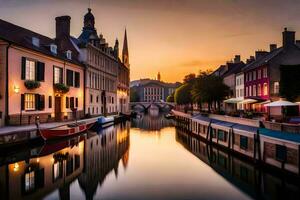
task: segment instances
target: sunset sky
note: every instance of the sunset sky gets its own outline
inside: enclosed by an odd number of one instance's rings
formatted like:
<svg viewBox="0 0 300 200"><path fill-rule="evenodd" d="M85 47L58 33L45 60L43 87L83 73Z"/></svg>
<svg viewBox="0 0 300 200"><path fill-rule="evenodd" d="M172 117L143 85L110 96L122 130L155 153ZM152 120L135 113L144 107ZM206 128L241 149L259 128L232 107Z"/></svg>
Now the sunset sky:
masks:
<svg viewBox="0 0 300 200"><path fill-rule="evenodd" d="M300 0L294 0L163 0L91 0L92 12L95 16L98 33L102 33L111 46L117 37L123 45L124 28L127 27L131 68L131 80L148 77L153 79L159 70L164 81L181 81L184 75L192 72L196 73L200 70L213 69L233 58L235 54L241 54L243 60L253 54L255 50L260 49L269 50L269 43L276 43L281 47L281 32L285 26L291 30L300 31ZM89 6L88 0L0 0L0 18L48 36L54 38L55 28L55 16L71 15L71 35L78 37L83 25L83 17Z"/></svg>

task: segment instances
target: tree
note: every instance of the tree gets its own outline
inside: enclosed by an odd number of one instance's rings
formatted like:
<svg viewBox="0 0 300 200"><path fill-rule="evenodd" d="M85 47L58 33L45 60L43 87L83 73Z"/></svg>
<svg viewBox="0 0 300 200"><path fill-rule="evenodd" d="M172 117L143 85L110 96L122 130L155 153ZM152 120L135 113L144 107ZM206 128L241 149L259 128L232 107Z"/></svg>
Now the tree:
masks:
<svg viewBox="0 0 300 200"><path fill-rule="evenodd" d="M172 102L173 104L174 100L174 93L176 92L171 93L167 98L166 101L168 102Z"/></svg>
<svg viewBox="0 0 300 200"><path fill-rule="evenodd" d="M210 112L212 103L217 102L219 106L217 107L220 108L220 102L225 99L229 92L230 91L228 86L224 84L222 78L219 77L214 75L209 74L209 72L205 71L207 72L201 72L194 82L193 86L191 90L191 93L193 101L199 104L201 110L201 104L204 103L208 103L208 109Z"/></svg>
<svg viewBox="0 0 300 200"><path fill-rule="evenodd" d="M131 89L130 87L130 102L139 102L140 100L139 94L138 93L136 89L137 88L132 87Z"/></svg>
<svg viewBox="0 0 300 200"><path fill-rule="evenodd" d="M186 75L183 80L184 83L191 83L196 79L196 75L193 73Z"/></svg>
<svg viewBox="0 0 300 200"><path fill-rule="evenodd" d="M186 83L184 84L175 90L174 99L176 103L176 104L180 105L184 105L192 103L191 94L191 84Z"/></svg>

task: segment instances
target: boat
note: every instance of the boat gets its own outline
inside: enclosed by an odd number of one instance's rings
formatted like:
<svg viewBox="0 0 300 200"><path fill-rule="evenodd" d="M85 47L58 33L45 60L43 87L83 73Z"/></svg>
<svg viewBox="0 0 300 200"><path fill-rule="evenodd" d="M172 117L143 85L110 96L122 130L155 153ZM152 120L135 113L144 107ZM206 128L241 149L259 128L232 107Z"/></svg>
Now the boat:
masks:
<svg viewBox="0 0 300 200"><path fill-rule="evenodd" d="M68 137L82 133L89 129L92 124L88 124L84 122L77 122L79 123L75 123L59 126L54 128L46 129L41 129L39 130L42 137L45 141L61 138Z"/></svg>
<svg viewBox="0 0 300 200"><path fill-rule="evenodd" d="M110 126L114 124L115 118L113 116L107 117L102 116L98 118L97 121L97 125L101 127L102 128Z"/></svg>
<svg viewBox="0 0 300 200"><path fill-rule="evenodd" d="M165 118L168 119L174 119L175 117L173 114L169 113L165 115Z"/></svg>

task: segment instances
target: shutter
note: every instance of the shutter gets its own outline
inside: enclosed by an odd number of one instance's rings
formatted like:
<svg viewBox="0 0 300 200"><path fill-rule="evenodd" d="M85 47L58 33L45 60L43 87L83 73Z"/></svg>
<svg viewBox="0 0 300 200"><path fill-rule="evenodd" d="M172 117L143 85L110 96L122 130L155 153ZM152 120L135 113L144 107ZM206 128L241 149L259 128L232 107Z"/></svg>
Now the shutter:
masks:
<svg viewBox="0 0 300 200"><path fill-rule="evenodd" d="M69 97L66 97L66 108L69 108Z"/></svg>
<svg viewBox="0 0 300 200"><path fill-rule="evenodd" d="M39 188L43 188L44 186L44 167L43 169L39 169L35 171L35 177L36 189Z"/></svg>
<svg viewBox="0 0 300 200"><path fill-rule="evenodd" d="M23 94L21 94L21 110L24 110L25 108L25 95Z"/></svg>
<svg viewBox="0 0 300 200"><path fill-rule="evenodd" d="M39 105L40 107L40 102L39 104L40 100L40 95L39 94L35 94L35 110L40 110Z"/></svg>
<svg viewBox="0 0 300 200"><path fill-rule="evenodd" d="M63 81L63 69L62 68L58 68L60 69L60 72L59 83L61 83L62 85Z"/></svg>
<svg viewBox="0 0 300 200"><path fill-rule="evenodd" d="M25 80L26 68L26 58L24 57L22 57L21 72L21 79L24 80Z"/></svg>
<svg viewBox="0 0 300 200"><path fill-rule="evenodd" d="M36 80L39 81L44 81L45 66L45 64L41 62L37 62L36 73Z"/></svg>
<svg viewBox="0 0 300 200"><path fill-rule="evenodd" d="M67 85L69 86L73 86L73 71L69 70L67 70Z"/></svg>
<svg viewBox="0 0 300 200"><path fill-rule="evenodd" d="M79 88L80 86L80 73L79 72L75 72L75 87Z"/></svg>
<svg viewBox="0 0 300 200"><path fill-rule="evenodd" d="M44 110L45 106L45 96L43 95L39 95L39 108L38 106L39 110Z"/></svg>

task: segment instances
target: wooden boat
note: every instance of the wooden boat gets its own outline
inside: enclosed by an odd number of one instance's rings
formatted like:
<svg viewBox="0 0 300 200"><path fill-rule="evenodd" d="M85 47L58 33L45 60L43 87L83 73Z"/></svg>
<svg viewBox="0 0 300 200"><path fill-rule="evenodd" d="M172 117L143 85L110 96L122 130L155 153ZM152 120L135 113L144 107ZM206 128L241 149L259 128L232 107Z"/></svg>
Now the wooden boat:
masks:
<svg viewBox="0 0 300 200"><path fill-rule="evenodd" d="M53 128L47 129L42 129L41 128L40 133L42 137L45 141L53 139L63 138L64 137L68 137L84 132L92 126L92 124L88 124L84 122L79 122L81 123L77 123L69 124Z"/></svg>

